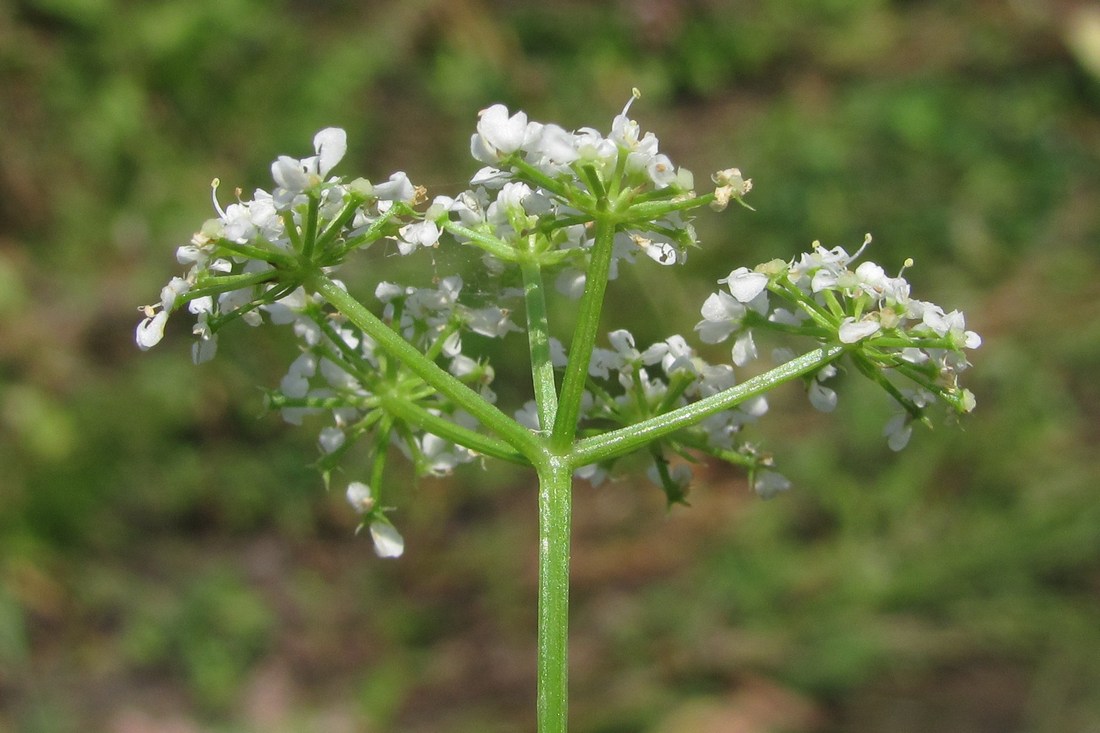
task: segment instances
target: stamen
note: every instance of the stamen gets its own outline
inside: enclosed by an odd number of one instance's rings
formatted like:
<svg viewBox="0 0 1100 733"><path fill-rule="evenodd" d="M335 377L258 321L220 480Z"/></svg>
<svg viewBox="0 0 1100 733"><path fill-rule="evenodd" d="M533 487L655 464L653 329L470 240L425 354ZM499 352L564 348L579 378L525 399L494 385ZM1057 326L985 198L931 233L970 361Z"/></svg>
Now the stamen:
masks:
<svg viewBox="0 0 1100 733"><path fill-rule="evenodd" d="M227 215L221 206L217 198L217 190L220 185L220 178L214 178L211 183L212 193L212 200L214 208L222 219L226 219Z"/></svg>
<svg viewBox="0 0 1100 733"><path fill-rule="evenodd" d="M849 262L857 260L872 241L872 237L870 233L866 233L863 243L858 251L849 258Z"/></svg>
<svg viewBox="0 0 1100 733"><path fill-rule="evenodd" d="M638 88L634 87L631 91L631 97L626 104L621 112L621 116L626 117L629 109L635 100L641 98L641 93Z"/></svg>

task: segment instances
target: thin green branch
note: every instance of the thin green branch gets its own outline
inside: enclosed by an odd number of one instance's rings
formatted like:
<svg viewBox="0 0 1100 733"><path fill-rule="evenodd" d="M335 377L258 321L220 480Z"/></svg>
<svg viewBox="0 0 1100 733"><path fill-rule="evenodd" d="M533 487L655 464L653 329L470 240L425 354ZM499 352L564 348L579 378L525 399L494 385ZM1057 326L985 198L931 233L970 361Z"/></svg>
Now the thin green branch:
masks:
<svg viewBox="0 0 1100 733"><path fill-rule="evenodd" d="M524 282L524 292L534 393L539 420L540 428L545 431L553 431L557 413L557 391L553 364L551 358L549 329L545 296L541 269L537 261L524 261L520 263Z"/></svg>
<svg viewBox="0 0 1100 733"><path fill-rule="evenodd" d="M596 235L590 263L586 273L585 289L579 308L578 319L569 349L569 359L563 380L557 415L552 435L552 447L559 451L565 451L575 438L582 397L592 352L596 340L612 256L615 225L611 216L604 216L596 221Z"/></svg>
<svg viewBox="0 0 1100 733"><path fill-rule="evenodd" d="M812 372L837 359L845 352L845 347L832 346L816 349L733 387L662 415L611 432L577 441L570 454L572 465L576 467L625 455L657 439L671 434L683 428L696 424L708 416L734 407L746 400L764 393L783 383Z"/></svg>
<svg viewBox="0 0 1100 733"><path fill-rule="evenodd" d="M381 395L381 404L391 414L407 423L485 456L496 458L519 465L530 466L530 462L511 445L503 441L467 428L410 402L407 398Z"/></svg>
<svg viewBox="0 0 1100 733"><path fill-rule="evenodd" d="M326 276L316 272L309 280L308 284L375 341L378 346L394 358L398 359L411 371L467 412L533 462L546 454L543 444L534 434L491 404L475 391L428 359L347 292Z"/></svg>

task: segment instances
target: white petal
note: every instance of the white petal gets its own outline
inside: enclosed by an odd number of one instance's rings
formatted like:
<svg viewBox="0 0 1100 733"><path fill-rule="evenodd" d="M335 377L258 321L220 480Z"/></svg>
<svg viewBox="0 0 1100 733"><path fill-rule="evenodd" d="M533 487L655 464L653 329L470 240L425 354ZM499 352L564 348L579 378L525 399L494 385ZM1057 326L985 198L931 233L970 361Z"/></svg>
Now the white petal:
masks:
<svg viewBox="0 0 1100 733"><path fill-rule="evenodd" d="M344 157L347 147L347 138L345 129L330 127L322 130L316 134L313 141L315 150L318 155L318 173L323 179L333 167Z"/></svg>
<svg viewBox="0 0 1100 733"><path fill-rule="evenodd" d="M341 429L333 426L329 426L321 429L318 440L322 452L328 454L339 448L344 444L346 436Z"/></svg>
<svg viewBox="0 0 1100 733"><path fill-rule="evenodd" d="M740 320L745 314L745 307L739 303L726 293L719 291L708 296L701 309L701 315L708 321Z"/></svg>
<svg viewBox="0 0 1100 733"><path fill-rule="evenodd" d="M876 333L880 330L881 326L877 321L865 320L856 321L854 318L848 317L842 323L838 332L839 340L843 343L855 343L864 339Z"/></svg>
<svg viewBox="0 0 1100 733"><path fill-rule="evenodd" d="M509 117L507 108L501 104L496 104L480 112L477 127L478 132L488 146L499 154L505 155L515 151L523 144L528 122L526 114L522 112L518 112Z"/></svg>
<svg viewBox="0 0 1100 733"><path fill-rule="evenodd" d="M206 338L202 338L192 343L192 360L195 365L201 364L212 360L216 354L217 346L217 341L215 336L211 336Z"/></svg>
<svg viewBox="0 0 1100 733"><path fill-rule="evenodd" d="M902 413L893 417L888 421L884 430L884 434L887 438L887 442L890 449L896 452L902 450L907 444L912 433L912 424L906 414Z"/></svg>
<svg viewBox="0 0 1100 733"><path fill-rule="evenodd" d="M745 331L738 336L731 351L731 357L735 365L742 366L757 358L758 354L753 335L751 331Z"/></svg>
<svg viewBox="0 0 1100 733"><path fill-rule="evenodd" d="M586 285L585 272L571 269L564 269L558 276L555 281L555 286L558 291L567 297L574 300L579 299L583 294Z"/></svg>
<svg viewBox="0 0 1100 733"><path fill-rule="evenodd" d="M826 387L815 380L810 385L808 392L809 399L814 408L825 413L829 413L833 411L837 404L837 394L833 389Z"/></svg>
<svg viewBox="0 0 1100 733"><path fill-rule="evenodd" d="M765 274L749 271L745 268L740 268L730 274L726 281L731 293L738 302L745 303L751 301L764 291L768 283L768 278Z"/></svg>
<svg viewBox="0 0 1100 733"><path fill-rule="evenodd" d="M394 558L399 557L403 554L404 546L404 540L398 531L388 522L375 521L370 524L370 531L374 544L376 553L383 558Z"/></svg>
<svg viewBox="0 0 1100 733"><path fill-rule="evenodd" d="M646 255L656 262L662 265L671 265L676 264L678 258L676 248L667 242L645 240L639 243Z"/></svg>
<svg viewBox="0 0 1100 733"><path fill-rule="evenodd" d="M753 487L756 492L761 498L768 499L772 498L779 493L789 490L791 483L786 477L774 471L766 470L762 470L756 474Z"/></svg>
<svg viewBox="0 0 1100 733"><path fill-rule="evenodd" d="M357 512L362 513L368 512L373 507L374 501L370 487L366 483L355 481L349 484L346 493L346 498L349 503Z"/></svg>
<svg viewBox="0 0 1100 733"><path fill-rule="evenodd" d="M300 161L287 156L280 156L271 166L272 177L278 186L291 192L302 192L310 185L309 177L303 169Z"/></svg>
<svg viewBox="0 0 1100 733"><path fill-rule="evenodd" d="M555 163L566 164L572 163L580 157L576 147L576 141L573 135L557 125L547 124L542 127L534 143L537 148L546 158Z"/></svg>
<svg viewBox="0 0 1100 733"><path fill-rule="evenodd" d="M144 319L138 326L136 332L136 340L137 344L141 350L148 350L157 344L162 340L166 323L169 315L167 311L162 310L150 318Z"/></svg>

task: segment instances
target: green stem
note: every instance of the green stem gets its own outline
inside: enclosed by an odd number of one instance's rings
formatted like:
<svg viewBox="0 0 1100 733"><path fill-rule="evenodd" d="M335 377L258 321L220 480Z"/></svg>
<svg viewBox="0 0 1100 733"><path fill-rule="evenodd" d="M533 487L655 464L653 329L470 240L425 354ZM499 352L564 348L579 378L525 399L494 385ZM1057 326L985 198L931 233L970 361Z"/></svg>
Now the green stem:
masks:
<svg viewBox="0 0 1100 733"><path fill-rule="evenodd" d="M529 462L509 444L460 425L433 413L401 397L383 396L381 402L388 412L410 424L483 455L496 458L520 465L529 466Z"/></svg>
<svg viewBox="0 0 1100 733"><path fill-rule="evenodd" d="M537 733L566 733L568 697L568 622L571 498L571 467L568 461L552 456L539 467L539 495L538 499L539 537L538 629L537 634Z"/></svg>
<svg viewBox="0 0 1100 733"><path fill-rule="evenodd" d="M407 368L513 446L532 462L545 455L545 450L540 440L530 431L486 401L475 391L428 359L347 292L326 276L316 272L306 283L309 288L315 290L369 336L388 354L404 363Z"/></svg>
<svg viewBox="0 0 1100 733"><path fill-rule="evenodd" d="M596 233L591 260L586 273L585 289L579 308L578 319L569 349L569 359L563 380L557 418L554 425L551 444L554 450L566 451L575 438L581 400L587 376L588 368L597 334L612 257L615 224L611 216L605 214L596 221Z"/></svg>
<svg viewBox="0 0 1100 733"><path fill-rule="evenodd" d="M342 243L326 258L327 262L338 263L353 250L363 246L365 243L372 242L380 238L385 232L386 227L390 224L391 220L396 217L402 212L402 208L395 205L381 215L365 230L353 238Z"/></svg>
<svg viewBox="0 0 1100 733"><path fill-rule="evenodd" d="M506 262L514 262L516 258L516 251L503 241L495 237L464 226L454 222L449 221L442 225L443 229L456 236L465 237L473 245Z"/></svg>
<svg viewBox="0 0 1100 733"><path fill-rule="evenodd" d="M543 431L553 431L557 410L557 399L554 369L550 354L550 341L546 302L542 278L541 268L537 261L525 260L520 264L524 282L524 291L534 392L540 426Z"/></svg>
<svg viewBox="0 0 1100 733"><path fill-rule="evenodd" d="M315 193L310 193L308 197L308 204L305 225L303 235L303 246L301 251L303 260L308 261L313 258L314 247L317 240L317 232L319 208L319 196Z"/></svg>
<svg viewBox="0 0 1100 733"><path fill-rule="evenodd" d="M655 440L696 424L708 416L734 407L748 399L771 390L780 384L814 371L841 356L846 349L838 345L816 349L731 388L672 411L638 423L606 433L577 441L570 455L573 466L578 467L627 454Z"/></svg>

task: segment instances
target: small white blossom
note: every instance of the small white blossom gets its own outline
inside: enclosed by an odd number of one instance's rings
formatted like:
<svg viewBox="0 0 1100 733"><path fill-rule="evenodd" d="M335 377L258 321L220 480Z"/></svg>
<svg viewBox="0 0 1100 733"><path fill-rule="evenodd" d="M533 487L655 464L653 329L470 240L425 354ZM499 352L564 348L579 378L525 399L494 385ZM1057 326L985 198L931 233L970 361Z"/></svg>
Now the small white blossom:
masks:
<svg viewBox="0 0 1100 733"><path fill-rule="evenodd" d="M771 470L760 470L755 473L753 484L753 489L761 498L766 499L772 498L778 494L789 490L791 486L791 482L783 475Z"/></svg>
<svg viewBox="0 0 1100 733"><path fill-rule="evenodd" d="M736 300L742 303L749 303L765 292L769 280L768 276L758 272L752 271L745 267L740 267L733 271L725 279L718 281L726 283L731 293Z"/></svg>
<svg viewBox="0 0 1100 733"><path fill-rule="evenodd" d="M810 382L808 389L808 394L809 400L815 409L825 413L829 413L835 410L838 401L837 394L834 390L821 384L820 382L815 379Z"/></svg>
<svg viewBox="0 0 1100 733"><path fill-rule="evenodd" d="M912 422L910 416L905 413L900 413L893 416L887 423L883 431L883 435L887 438L887 443L890 449L896 452L902 450L908 443L912 433Z"/></svg>
<svg viewBox="0 0 1100 733"><path fill-rule="evenodd" d="M169 313L163 310L156 312L152 311L151 307L145 307L146 318L139 323L136 332L136 343L142 351L147 350L158 344L162 340Z"/></svg>
<svg viewBox="0 0 1100 733"><path fill-rule="evenodd" d="M413 222L400 228L398 234L398 249L401 255L408 255L418 247L431 247L437 245L441 232L440 228L432 221L425 221Z"/></svg>
<svg viewBox="0 0 1100 733"><path fill-rule="evenodd" d="M701 309L701 314L704 320L698 323L695 327L701 340L706 343L719 343L723 341L740 328L741 322L748 310L745 305L739 302L732 296L725 292L719 291L708 296Z"/></svg>
<svg viewBox="0 0 1100 733"><path fill-rule="evenodd" d="M521 111L509 116L507 108L501 104L495 104L481 111L477 125L477 131L471 138L471 154L476 160L493 165L507 155L516 151L523 145L528 125L527 115Z"/></svg>
<svg viewBox="0 0 1100 733"><path fill-rule="evenodd" d="M881 325L877 320L865 319L856 320L854 317L846 317L842 322L838 331L839 340L843 343L851 344L865 339L877 333L881 330Z"/></svg>
<svg viewBox="0 0 1100 733"><path fill-rule="evenodd" d="M370 523L370 532L376 553L380 558L396 558L402 556L404 549L404 539L393 525L386 521L376 520Z"/></svg>
<svg viewBox="0 0 1100 733"><path fill-rule="evenodd" d="M321 430L318 439L319 444L322 452L326 454L331 453L344 445L346 438L344 431L337 427L331 426L327 426Z"/></svg>
<svg viewBox="0 0 1100 733"><path fill-rule="evenodd" d="M404 172L394 172L386 182L373 185L373 195L381 201L397 201L411 203L416 199L417 190Z"/></svg>
<svg viewBox="0 0 1100 733"><path fill-rule="evenodd" d="M325 128L316 134L313 141L316 155L299 160L288 156L280 156L271 166L272 177L281 189L276 191L276 201L285 206L292 198L324 180L331 169L343 158L347 147L345 130L338 128Z"/></svg>
<svg viewBox="0 0 1100 733"><path fill-rule="evenodd" d="M354 481L348 484L346 492L346 498L355 511L361 514L365 514L371 511L374 506L374 500L371 489L367 484L358 481Z"/></svg>
<svg viewBox="0 0 1100 733"><path fill-rule="evenodd" d="M738 335L731 350L731 358L735 366L743 366L757 358L758 354L757 349L752 331L747 330Z"/></svg>
<svg viewBox="0 0 1100 733"><path fill-rule="evenodd" d="M710 207L718 212L725 209L731 199L739 201L752 189L752 179L744 179L739 168L731 168L716 172L712 177L713 182L717 185L715 192L715 198Z"/></svg>

